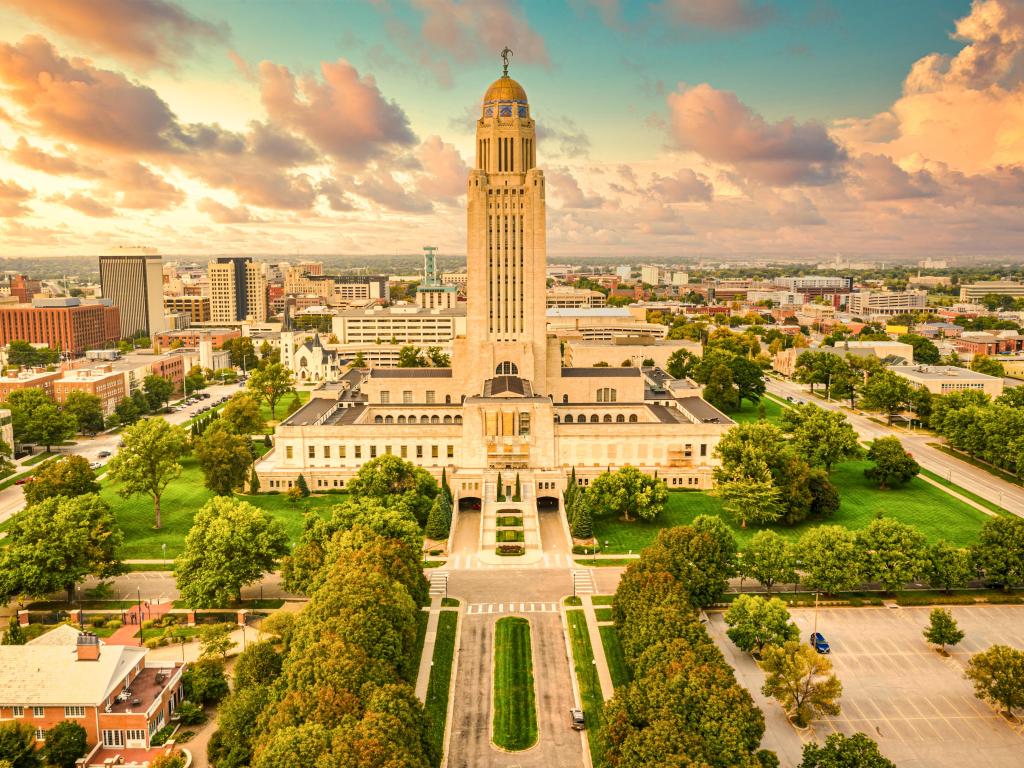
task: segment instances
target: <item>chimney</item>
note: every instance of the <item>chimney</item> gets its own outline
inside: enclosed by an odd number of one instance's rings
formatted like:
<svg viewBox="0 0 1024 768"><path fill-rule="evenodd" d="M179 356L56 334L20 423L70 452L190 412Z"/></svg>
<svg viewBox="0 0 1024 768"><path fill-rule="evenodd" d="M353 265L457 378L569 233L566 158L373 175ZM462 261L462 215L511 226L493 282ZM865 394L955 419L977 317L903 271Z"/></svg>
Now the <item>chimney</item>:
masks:
<svg viewBox="0 0 1024 768"><path fill-rule="evenodd" d="M100 647L99 638L95 635L91 633L82 633L78 636L76 647L78 661L95 661L99 659L100 653Z"/></svg>

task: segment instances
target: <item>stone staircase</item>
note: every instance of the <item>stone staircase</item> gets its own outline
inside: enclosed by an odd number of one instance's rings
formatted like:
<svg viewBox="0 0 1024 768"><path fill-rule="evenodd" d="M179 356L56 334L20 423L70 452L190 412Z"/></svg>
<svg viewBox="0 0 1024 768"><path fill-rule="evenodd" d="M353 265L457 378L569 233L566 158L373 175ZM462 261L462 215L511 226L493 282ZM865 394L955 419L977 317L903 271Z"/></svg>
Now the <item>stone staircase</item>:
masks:
<svg viewBox="0 0 1024 768"><path fill-rule="evenodd" d="M539 527L539 520L536 505L535 484L531 477L523 478L520 472L521 500L517 502L511 501L511 495L506 495L506 501L497 502L497 474L485 476L481 509L481 518L479 546L481 551L493 552L498 543L496 537L498 529L497 520L499 516L510 515L521 516L523 520L524 545L528 554L531 550L540 552L541 546ZM508 482L507 472L502 476L506 486L512 485L514 490L514 475L512 476L513 482Z"/></svg>

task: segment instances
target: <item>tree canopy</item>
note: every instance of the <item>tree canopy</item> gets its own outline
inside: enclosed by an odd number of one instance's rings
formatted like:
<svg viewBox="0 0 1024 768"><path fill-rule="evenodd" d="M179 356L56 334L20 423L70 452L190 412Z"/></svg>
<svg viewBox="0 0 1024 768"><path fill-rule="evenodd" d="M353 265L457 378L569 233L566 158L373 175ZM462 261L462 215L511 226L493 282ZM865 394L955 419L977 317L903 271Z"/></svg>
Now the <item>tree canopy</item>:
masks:
<svg viewBox="0 0 1024 768"><path fill-rule="evenodd" d="M48 498L59 496L71 498L98 493L100 488L95 479L95 474L88 461L83 456L69 455L48 463L36 470L32 481L23 487L25 501L27 505L34 505Z"/></svg>
<svg viewBox="0 0 1024 768"><path fill-rule="evenodd" d="M276 408L279 401L287 394L295 391L292 372L280 363L271 363L250 373L247 386L250 391L261 400L266 402L271 411L271 418L276 420Z"/></svg>
<svg viewBox="0 0 1024 768"><path fill-rule="evenodd" d="M222 419L216 419L195 442L193 450L203 472L205 486L219 496L230 496L236 488L241 488L246 480L254 458L252 443L248 436L237 434L232 427Z"/></svg>
<svg viewBox="0 0 1024 768"><path fill-rule="evenodd" d="M171 424L162 418L151 418L136 423L126 428L123 433L124 448L117 453L108 465L108 477L120 484L119 493L125 497L140 494L150 495L154 504L154 528L161 528L160 499L168 484L180 475L182 468L179 460L186 454L188 446L188 436L182 427Z"/></svg>
<svg viewBox="0 0 1024 768"><path fill-rule="evenodd" d="M664 481L652 477L634 467L627 465L615 471L603 473L594 479L585 493L586 502L592 515L598 517L614 516L628 522L638 519L645 520L654 520L663 510L668 494Z"/></svg>

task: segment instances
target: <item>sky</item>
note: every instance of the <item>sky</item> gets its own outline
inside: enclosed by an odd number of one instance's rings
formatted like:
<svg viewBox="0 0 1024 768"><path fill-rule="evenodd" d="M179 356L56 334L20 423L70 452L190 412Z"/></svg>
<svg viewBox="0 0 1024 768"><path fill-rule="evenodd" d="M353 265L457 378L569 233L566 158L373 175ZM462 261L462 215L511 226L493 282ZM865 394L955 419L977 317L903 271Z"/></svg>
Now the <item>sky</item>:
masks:
<svg viewBox="0 0 1024 768"><path fill-rule="evenodd" d="M707 256L1011 258L1024 253L1024 0L392 0L0 0L0 257L92 254L120 245L150 245L167 254L363 255L417 253L429 243L450 256L465 253L465 185L482 94L501 71L500 49L511 47L510 74L526 88L538 132L538 163L548 178L548 246L550 259L620 255L625 259L691 259Z"/></svg>

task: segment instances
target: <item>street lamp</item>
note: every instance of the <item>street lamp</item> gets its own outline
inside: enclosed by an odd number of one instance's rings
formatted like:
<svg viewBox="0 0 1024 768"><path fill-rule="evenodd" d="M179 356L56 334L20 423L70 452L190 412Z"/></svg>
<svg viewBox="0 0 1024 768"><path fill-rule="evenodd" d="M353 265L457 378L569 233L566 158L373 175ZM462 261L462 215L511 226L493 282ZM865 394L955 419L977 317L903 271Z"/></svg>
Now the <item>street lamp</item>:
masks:
<svg viewBox="0 0 1024 768"><path fill-rule="evenodd" d="M137 588L137 598L139 618L139 643L140 647L144 645L144 634L142 608L141 593L140 588Z"/></svg>

